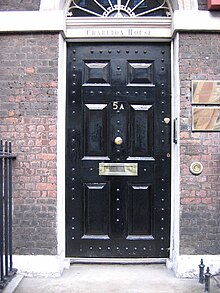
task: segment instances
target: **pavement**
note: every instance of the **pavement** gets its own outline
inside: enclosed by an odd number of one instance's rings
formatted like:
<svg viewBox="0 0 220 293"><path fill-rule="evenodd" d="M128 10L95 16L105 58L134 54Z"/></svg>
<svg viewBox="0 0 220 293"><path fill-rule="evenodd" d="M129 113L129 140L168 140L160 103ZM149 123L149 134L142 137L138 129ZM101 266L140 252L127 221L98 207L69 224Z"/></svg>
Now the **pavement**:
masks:
<svg viewBox="0 0 220 293"><path fill-rule="evenodd" d="M68 293L121 293L171 293L175 292L186 293L204 293L204 284L200 284L197 279L180 279L175 277L173 272L167 268L164 264L118 265L108 264L110 265L102 264L75 264L70 266L70 269L64 271L61 277L57 278L37 278L23 277L18 283L16 289L6 292L7 288L2 292L7 293ZM211 280L211 289L210 293L220 293L220 288L213 278ZM16 278L21 277L19 274Z"/></svg>

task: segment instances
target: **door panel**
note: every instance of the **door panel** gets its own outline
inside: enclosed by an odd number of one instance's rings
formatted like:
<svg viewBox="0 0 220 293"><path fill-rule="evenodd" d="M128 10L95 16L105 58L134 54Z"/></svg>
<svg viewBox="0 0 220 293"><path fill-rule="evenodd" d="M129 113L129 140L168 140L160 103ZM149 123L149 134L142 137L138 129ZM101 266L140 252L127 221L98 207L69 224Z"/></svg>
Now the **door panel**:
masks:
<svg viewBox="0 0 220 293"><path fill-rule="evenodd" d="M84 157L95 156L103 156L103 157L107 156L107 146L105 142L106 141L107 133L107 104L85 104L84 113L84 136L83 134L84 140Z"/></svg>
<svg viewBox="0 0 220 293"><path fill-rule="evenodd" d="M169 245L170 203L170 123L165 123L164 117L170 118L170 45L166 43L116 43L78 44L68 43L67 90L66 150L66 256L72 257L167 257ZM137 166L137 172L134 171Z"/></svg>
<svg viewBox="0 0 220 293"><path fill-rule="evenodd" d="M137 104L135 105L131 105L130 111L130 115L129 119L130 123L130 155L129 159L135 159L135 157L139 158L140 157L145 158L149 157L148 158L153 156L153 128L154 130L153 123L153 110L154 110L152 105L143 105Z"/></svg>
<svg viewBox="0 0 220 293"><path fill-rule="evenodd" d="M152 63L148 61L139 62L135 61L128 61L128 85L132 85L136 86L141 85L153 85L154 83L154 72L153 63Z"/></svg>
<svg viewBox="0 0 220 293"><path fill-rule="evenodd" d="M129 184L128 201L128 234L127 239L132 239L144 238L149 239L146 237L152 236L152 232L153 206L153 194L152 185L142 184Z"/></svg>
<svg viewBox="0 0 220 293"><path fill-rule="evenodd" d="M108 232L109 222L109 192L107 183L84 183L84 195L83 204L84 202L83 210L83 214L84 232L83 239L99 239L97 238L103 239L104 235L104 239L108 238L109 230Z"/></svg>

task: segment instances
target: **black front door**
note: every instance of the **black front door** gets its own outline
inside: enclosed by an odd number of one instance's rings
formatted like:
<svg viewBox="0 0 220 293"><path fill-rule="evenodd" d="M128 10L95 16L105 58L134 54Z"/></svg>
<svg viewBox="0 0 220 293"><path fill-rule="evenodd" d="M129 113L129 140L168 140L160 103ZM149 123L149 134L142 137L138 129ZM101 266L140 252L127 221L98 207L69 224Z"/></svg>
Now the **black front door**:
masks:
<svg viewBox="0 0 220 293"><path fill-rule="evenodd" d="M170 43L114 43L78 44L69 43L68 47L66 144L66 257L111 257L118 258L168 257L169 245L170 207L170 134L171 123L170 110Z"/></svg>

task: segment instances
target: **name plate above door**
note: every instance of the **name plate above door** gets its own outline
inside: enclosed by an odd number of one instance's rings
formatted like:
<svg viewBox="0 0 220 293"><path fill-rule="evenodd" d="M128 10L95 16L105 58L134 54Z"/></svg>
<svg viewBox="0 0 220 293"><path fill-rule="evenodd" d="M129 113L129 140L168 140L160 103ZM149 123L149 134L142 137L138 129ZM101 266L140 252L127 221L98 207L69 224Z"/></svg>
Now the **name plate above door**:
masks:
<svg viewBox="0 0 220 293"><path fill-rule="evenodd" d="M138 163L99 163L99 175L104 176L138 176Z"/></svg>
<svg viewBox="0 0 220 293"><path fill-rule="evenodd" d="M94 19L87 20L82 18L78 19L66 19L66 37L69 38L79 39L85 38L100 39L115 38L119 39L128 38L148 38L171 39L171 18L165 17L156 17L158 18L142 19L118 19L111 19L110 22L108 18Z"/></svg>

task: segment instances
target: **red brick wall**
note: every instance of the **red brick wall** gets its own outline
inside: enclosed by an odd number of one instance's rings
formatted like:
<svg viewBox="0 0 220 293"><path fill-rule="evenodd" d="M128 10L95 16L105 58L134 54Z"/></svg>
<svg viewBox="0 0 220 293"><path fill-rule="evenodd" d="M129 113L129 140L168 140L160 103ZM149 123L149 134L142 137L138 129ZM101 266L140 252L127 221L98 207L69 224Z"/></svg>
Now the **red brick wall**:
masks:
<svg viewBox="0 0 220 293"><path fill-rule="evenodd" d="M0 35L0 98L1 102L0 115L0 138L12 141L13 151L18 157L13 163L13 223L14 249L15 253L26 254L56 254L56 153L57 89L58 55L58 36L51 34L23 34L19 35Z"/></svg>
<svg viewBox="0 0 220 293"><path fill-rule="evenodd" d="M180 72L181 110L180 125L181 177L181 211L180 234L180 246L182 254L220 254L220 150L220 133L216 132L191 132L191 121L192 117L191 110L191 80L220 80L220 34L189 34L185 33L180 35ZM193 161L199 161L204 165L204 170L202 174L197 176L190 174L189 167Z"/></svg>

